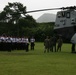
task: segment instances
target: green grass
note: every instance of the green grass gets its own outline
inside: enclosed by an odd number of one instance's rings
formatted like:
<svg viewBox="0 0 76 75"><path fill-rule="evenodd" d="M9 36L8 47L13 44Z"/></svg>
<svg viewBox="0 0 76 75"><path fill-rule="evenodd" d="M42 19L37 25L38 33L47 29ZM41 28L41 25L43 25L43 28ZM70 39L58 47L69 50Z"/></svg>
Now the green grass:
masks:
<svg viewBox="0 0 76 75"><path fill-rule="evenodd" d="M76 75L76 54L72 54L71 51L71 45L69 44L63 44L62 49L62 51L60 52L54 52L44 53L43 50L44 52L44 47L43 43L36 43L35 48L35 50L33 51L30 50L29 52L25 52L24 50L18 50L20 51L14 50L16 51L9 52L5 51L7 52L2 52L1 50L0 54L0 75Z"/></svg>

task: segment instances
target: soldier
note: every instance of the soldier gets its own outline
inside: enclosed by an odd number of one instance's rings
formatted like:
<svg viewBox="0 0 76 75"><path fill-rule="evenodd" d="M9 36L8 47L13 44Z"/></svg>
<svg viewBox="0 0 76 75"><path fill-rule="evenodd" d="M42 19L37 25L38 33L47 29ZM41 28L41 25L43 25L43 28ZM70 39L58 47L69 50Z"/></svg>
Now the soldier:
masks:
<svg viewBox="0 0 76 75"><path fill-rule="evenodd" d="M50 51L54 52L53 51L53 39L51 35L50 37Z"/></svg>
<svg viewBox="0 0 76 75"><path fill-rule="evenodd" d="M45 40L44 41L44 45L45 47L44 54L47 50L48 53L49 51L50 40L48 36L47 36Z"/></svg>
<svg viewBox="0 0 76 75"><path fill-rule="evenodd" d="M61 49L63 41L61 37L59 37L59 39L57 41L58 45L57 46L57 53L60 48L60 52L61 50Z"/></svg>
<svg viewBox="0 0 76 75"><path fill-rule="evenodd" d="M53 51L54 49L56 53L56 44L57 40L55 36L52 37L53 45Z"/></svg>

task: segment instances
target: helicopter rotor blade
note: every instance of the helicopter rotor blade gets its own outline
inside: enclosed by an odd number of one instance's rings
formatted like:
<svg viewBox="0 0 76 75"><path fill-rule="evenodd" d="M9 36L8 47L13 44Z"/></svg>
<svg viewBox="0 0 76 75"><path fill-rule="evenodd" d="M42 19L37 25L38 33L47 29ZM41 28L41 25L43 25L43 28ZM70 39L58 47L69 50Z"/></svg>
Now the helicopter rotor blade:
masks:
<svg viewBox="0 0 76 75"><path fill-rule="evenodd" d="M29 13L38 12L43 11L54 10L63 9L61 8L53 8L51 9L42 9L38 10L28 11L25 13Z"/></svg>
<svg viewBox="0 0 76 75"><path fill-rule="evenodd" d="M53 10L57 10L62 9L62 10L69 9L75 9L76 11L76 6L72 6L68 7L56 8L45 9L35 10L31 11L27 11L26 13L30 13L43 11Z"/></svg>

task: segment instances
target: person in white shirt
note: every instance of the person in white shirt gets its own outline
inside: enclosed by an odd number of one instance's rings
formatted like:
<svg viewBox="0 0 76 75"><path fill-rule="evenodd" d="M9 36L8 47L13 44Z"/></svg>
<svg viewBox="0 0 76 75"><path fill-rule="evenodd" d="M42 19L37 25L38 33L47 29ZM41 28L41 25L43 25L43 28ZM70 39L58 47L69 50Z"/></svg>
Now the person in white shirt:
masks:
<svg viewBox="0 0 76 75"><path fill-rule="evenodd" d="M35 42L35 38L33 36L31 39L30 37L30 41L31 47L30 45L32 51L33 49L34 51Z"/></svg>
<svg viewBox="0 0 76 75"><path fill-rule="evenodd" d="M25 39L26 51L27 53L29 50L29 42L28 37L25 37Z"/></svg>

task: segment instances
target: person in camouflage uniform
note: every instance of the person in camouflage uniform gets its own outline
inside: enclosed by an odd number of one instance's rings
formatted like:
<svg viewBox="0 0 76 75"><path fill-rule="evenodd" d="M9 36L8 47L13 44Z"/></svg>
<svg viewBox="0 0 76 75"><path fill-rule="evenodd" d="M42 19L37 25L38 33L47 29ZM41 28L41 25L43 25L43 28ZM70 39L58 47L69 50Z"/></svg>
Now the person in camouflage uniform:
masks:
<svg viewBox="0 0 76 75"><path fill-rule="evenodd" d="M45 40L44 41L44 45L45 47L44 54L46 51L49 52L50 46L49 47L50 43L50 40L48 36L47 36Z"/></svg>
<svg viewBox="0 0 76 75"><path fill-rule="evenodd" d="M54 52L53 51L53 38L54 37L50 36L50 46L49 44L50 48L50 51Z"/></svg>
<svg viewBox="0 0 76 75"><path fill-rule="evenodd" d="M59 39L57 41L58 45L57 46L57 53L60 48L60 52L61 50L61 49L63 41L61 37L59 37Z"/></svg>
<svg viewBox="0 0 76 75"><path fill-rule="evenodd" d="M56 45L57 39L55 35L52 37L53 44L53 48L52 52L55 51L56 53Z"/></svg>

